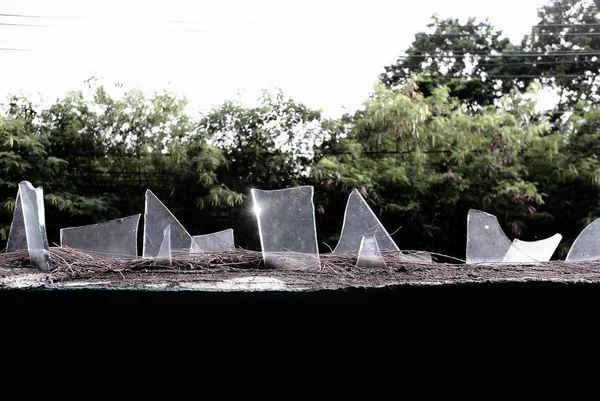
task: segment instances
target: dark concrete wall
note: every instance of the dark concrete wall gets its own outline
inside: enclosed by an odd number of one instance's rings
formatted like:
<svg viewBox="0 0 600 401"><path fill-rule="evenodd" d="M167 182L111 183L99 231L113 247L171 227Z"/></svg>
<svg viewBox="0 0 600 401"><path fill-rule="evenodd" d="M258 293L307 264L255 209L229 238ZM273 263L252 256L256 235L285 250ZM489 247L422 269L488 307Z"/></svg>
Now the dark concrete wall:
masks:
<svg viewBox="0 0 600 401"><path fill-rule="evenodd" d="M349 395L378 400L382 394L398 399L448 399L453 397L481 399L582 399L586 394L597 400L600 357L600 285L586 284L514 283L423 287L307 293L262 293L246 294L189 292L165 293L106 291L0 291L0 320L2 387L6 395L11 388L24 395L49 395L59 399L175 399L186 393L194 398L228 398L232 396L269 395L282 399L305 392L311 399L333 394L336 399Z"/></svg>

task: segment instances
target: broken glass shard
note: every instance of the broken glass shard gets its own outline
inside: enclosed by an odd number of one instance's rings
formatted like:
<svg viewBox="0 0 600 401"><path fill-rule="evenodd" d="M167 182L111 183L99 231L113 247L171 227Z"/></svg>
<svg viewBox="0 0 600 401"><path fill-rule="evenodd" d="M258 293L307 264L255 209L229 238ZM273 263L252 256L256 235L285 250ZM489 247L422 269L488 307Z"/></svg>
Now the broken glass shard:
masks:
<svg viewBox="0 0 600 401"><path fill-rule="evenodd" d="M13 252L19 250L28 249L27 244L27 238L23 213L22 200L20 187L17 191L13 215L13 219L11 225L7 242L7 252Z"/></svg>
<svg viewBox="0 0 600 401"><path fill-rule="evenodd" d="M468 211L467 222L467 235L466 258L466 263L485 263L502 262L507 253L511 247L512 243L505 234L499 224L496 216L482 211L472 209Z"/></svg>
<svg viewBox="0 0 600 401"><path fill-rule="evenodd" d="M156 258L163 242L165 229L170 226L171 253L176 254L189 254L192 243L192 237L163 203L149 190L147 190L145 204L144 225L143 248L142 254L144 258Z"/></svg>
<svg viewBox="0 0 600 401"><path fill-rule="evenodd" d="M358 254L358 257L356 265L358 267L370 267L368 268L380 267L385 268L386 266L385 262L382 256L375 236L370 235L362 237Z"/></svg>
<svg viewBox="0 0 600 401"><path fill-rule="evenodd" d="M141 214L113 220L97 224L60 229L60 243L61 247L67 247L84 251L102 257L114 257L133 258L137 257L137 239L139 222Z"/></svg>
<svg viewBox="0 0 600 401"><path fill-rule="evenodd" d="M207 252L200 248L198 244L193 237L190 249L190 254L195 254L205 252Z"/></svg>
<svg viewBox="0 0 600 401"><path fill-rule="evenodd" d="M567 261L595 260L600 259L600 219L597 219L583 229L572 245L566 258Z"/></svg>
<svg viewBox="0 0 600 401"><path fill-rule="evenodd" d="M300 270L313 269L320 269L320 263L317 242L313 197L314 190L312 186L301 186L292 188L277 190L251 190L254 209L257 219L264 262L267 268L280 268Z"/></svg>
<svg viewBox="0 0 600 401"><path fill-rule="evenodd" d="M553 236L542 240L534 241L523 241L516 239L513 242L503 261L504 262L522 263L537 262L544 262L550 260L562 238L561 234L556 234Z"/></svg>
<svg viewBox="0 0 600 401"><path fill-rule="evenodd" d="M233 229L229 229L209 234L193 236L192 253L207 252L230 251L235 250Z"/></svg>
<svg viewBox="0 0 600 401"><path fill-rule="evenodd" d="M396 260L417 263L432 263L432 257L431 253L424 251L404 252L395 254L394 256Z"/></svg>
<svg viewBox="0 0 600 401"><path fill-rule="evenodd" d="M27 249L29 254L30 262L33 266L45 271L50 271L52 267L50 252L46 231L43 191L42 187L34 188L31 183L22 180L19 184L10 232L7 245L7 252L10 252L22 249Z"/></svg>
<svg viewBox="0 0 600 401"><path fill-rule="evenodd" d="M379 220L358 191L354 189L349 196L345 211L344 220L340 239L333 252L351 251L355 251L359 250L363 236L371 236L375 237L381 251L398 251L399 249Z"/></svg>
<svg viewBox="0 0 600 401"><path fill-rule="evenodd" d="M155 260L155 264L159 266L172 266L172 258L171 235L171 226L167 226L167 228L163 232L163 239L160 246L157 256Z"/></svg>

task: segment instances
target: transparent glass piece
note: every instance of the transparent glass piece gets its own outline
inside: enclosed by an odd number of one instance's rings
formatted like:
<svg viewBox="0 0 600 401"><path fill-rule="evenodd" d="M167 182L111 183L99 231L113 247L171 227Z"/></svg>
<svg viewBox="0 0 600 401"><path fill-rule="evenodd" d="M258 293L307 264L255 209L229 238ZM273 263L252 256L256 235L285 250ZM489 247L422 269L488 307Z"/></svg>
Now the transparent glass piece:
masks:
<svg viewBox="0 0 600 401"><path fill-rule="evenodd" d="M19 250L27 249L27 236L26 234L21 195L20 189L18 188L13 215L13 219L11 225L7 242L7 252L13 252Z"/></svg>
<svg viewBox="0 0 600 401"><path fill-rule="evenodd" d="M431 253L423 251L417 251L413 252L403 252L395 254L395 259L402 261L417 263L433 263L432 257Z"/></svg>
<svg viewBox="0 0 600 401"><path fill-rule="evenodd" d="M163 239L160 246L157 256L155 260L155 264L161 266L172 266L172 258L171 235L171 226L167 226L163 233Z"/></svg>
<svg viewBox="0 0 600 401"><path fill-rule="evenodd" d="M156 258L164 238L164 231L169 225L171 234L170 238L171 244L171 250L173 254L189 254L192 243L192 237L163 203L149 190L146 191L144 222L143 251L142 254L144 258Z"/></svg>
<svg viewBox="0 0 600 401"><path fill-rule="evenodd" d="M380 267L385 268L386 266L385 262L382 256L375 236L370 235L364 236L361 240L356 267Z"/></svg>
<svg viewBox="0 0 600 401"><path fill-rule="evenodd" d="M190 249L190 254L195 254L199 253L206 252L206 251L200 248L200 247L193 237Z"/></svg>
<svg viewBox="0 0 600 401"><path fill-rule="evenodd" d="M228 251L235 250L233 228L221 231L204 235L193 236L193 241L191 251L191 253L209 252Z"/></svg>
<svg viewBox="0 0 600 401"><path fill-rule="evenodd" d="M534 241L523 241L516 239L514 240L512 245L503 260L503 262L514 262L518 263L539 262L549 261L561 240L563 235L557 234L553 236L542 240Z"/></svg>
<svg viewBox="0 0 600 401"><path fill-rule="evenodd" d="M279 190L251 190L254 209L257 219L264 262L267 268L280 268L300 270L313 269L320 269L320 263L317 242L313 197L314 190L312 186L301 186L297 187Z"/></svg>
<svg viewBox="0 0 600 401"><path fill-rule="evenodd" d="M374 236L376 239L381 251L398 251L399 249L379 220L358 191L354 189L349 196L345 211L343 226L340 238L333 252L352 251L359 250L363 236Z"/></svg>
<svg viewBox="0 0 600 401"><path fill-rule="evenodd" d="M85 251L99 256L112 257L121 257L125 258L132 257L137 257L137 242L138 228L141 214L113 220L97 224L60 229L60 243L61 247L67 247Z"/></svg>
<svg viewBox="0 0 600 401"><path fill-rule="evenodd" d="M34 188L31 183L22 180L19 185L12 222L7 245L7 252L23 249L27 249L29 254L30 261L33 266L45 271L51 271L52 265L49 246L46 233L44 203L43 191L42 187Z"/></svg>
<svg viewBox="0 0 600 401"><path fill-rule="evenodd" d="M507 254L512 245L510 241L503 231L498 222L496 216L482 211L472 209L468 211L467 222L467 235L466 258L466 263L485 263L502 262Z"/></svg>
<svg viewBox="0 0 600 401"><path fill-rule="evenodd" d="M600 259L600 219L597 219L583 229L572 245L566 258L567 261L594 260Z"/></svg>

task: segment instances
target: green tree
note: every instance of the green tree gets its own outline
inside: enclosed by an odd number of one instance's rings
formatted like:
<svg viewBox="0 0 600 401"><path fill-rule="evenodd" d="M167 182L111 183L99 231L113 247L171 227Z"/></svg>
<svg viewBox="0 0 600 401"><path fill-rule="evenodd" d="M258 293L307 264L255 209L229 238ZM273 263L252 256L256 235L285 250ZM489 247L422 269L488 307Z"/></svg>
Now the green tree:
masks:
<svg viewBox="0 0 600 401"><path fill-rule="evenodd" d="M47 154L47 138L37 130L37 115L32 104L23 99L16 97L11 97L4 115L0 116L0 201L3 207L1 215L0 230L2 240L6 240L10 227L18 183L23 180L29 180L35 185L39 185L62 167L63 161Z"/></svg>
<svg viewBox="0 0 600 401"><path fill-rule="evenodd" d="M248 201L244 207L224 211L223 219L227 219L234 228L237 236L242 242L258 248L257 226L249 204L250 188L267 189L278 189L306 183L314 160L319 151L318 146L331 135L328 122L322 119L319 111L309 109L304 105L284 96L280 90L274 93L264 92L258 105L254 107L247 107L237 102L226 102L203 116L199 121L197 131L223 152L228 163L219 167L217 173L223 183L236 192L246 194Z"/></svg>
<svg viewBox="0 0 600 401"><path fill-rule="evenodd" d="M533 54L539 54L539 57L530 57L521 61L524 67L528 68L528 73L539 78L546 87L554 88L559 93L558 117L561 111L570 111L579 101L598 102L599 99L597 78L600 71L600 37L597 29L600 25L597 6L590 0L551 0L539 10L539 21L522 43L523 51ZM524 82L529 83L533 78L526 78Z"/></svg>
<svg viewBox="0 0 600 401"><path fill-rule="evenodd" d="M474 18L469 18L465 24L454 18L442 19L434 15L428 27L430 32L420 32L415 35L415 39L401 57L394 63L385 67L385 71L379 78L389 87L406 84L414 73L418 76L417 85L423 95L430 96L436 88L443 85L448 87L450 96L466 102L472 107L476 108L493 104L502 95L508 93L515 84L507 75L515 74L519 64L501 55L506 52L513 52L517 50L502 33L487 21L479 22Z"/></svg>
<svg viewBox="0 0 600 401"><path fill-rule="evenodd" d="M18 181L25 180L44 187L47 207L46 218L51 242L58 242L58 230L63 227L97 222L143 211L143 197L146 189L152 189L193 233L202 233L206 226L203 222L210 219L211 209L226 205L230 207L243 203L242 195L230 190L218 180L216 171L226 163L222 151L208 144L205 137L195 129L194 123L184 112L186 102L167 93L157 94L149 97L138 91L124 91L121 96L112 96L105 87L92 81L88 92L72 92L41 111L37 111L24 99L16 98L2 120L1 131L5 148L5 166L0 168L7 182L6 209L10 213L14 204L15 188ZM8 213L3 220L4 228L11 222Z"/></svg>
<svg viewBox="0 0 600 401"><path fill-rule="evenodd" d="M547 126L532 119L534 105L517 91L513 91L500 99L500 107L488 106L475 115L470 114L466 105L449 96L449 87L439 87L428 97L415 91L415 83L410 81L403 86L393 90L379 84L365 105L364 111L357 113L354 124L346 139L340 140L340 154L323 157L313 169L313 179L328 191L326 197L335 192L333 199L344 198L352 188L358 187L389 231L400 229L394 236L399 246L405 249L427 249L458 256L464 256L467 209L478 208L498 215L508 235L521 236L528 222L544 202L544 195L538 188L523 162L523 155L533 147L548 148L546 136ZM328 213L335 213L339 222L341 210L338 205L334 210L328 206ZM336 240L333 236L322 240Z"/></svg>

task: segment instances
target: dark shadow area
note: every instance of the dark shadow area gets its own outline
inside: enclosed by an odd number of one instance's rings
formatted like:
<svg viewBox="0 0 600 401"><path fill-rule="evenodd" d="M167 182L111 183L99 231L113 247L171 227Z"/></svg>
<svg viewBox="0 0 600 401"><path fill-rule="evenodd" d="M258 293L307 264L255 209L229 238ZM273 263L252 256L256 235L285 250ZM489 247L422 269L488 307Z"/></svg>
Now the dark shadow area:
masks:
<svg viewBox="0 0 600 401"><path fill-rule="evenodd" d="M205 293L199 292L159 293L111 291L0 291L0 335L2 347L3 387L10 394L16 390L22 400L34 395L62 399L154 399L197 398L211 394L215 398L266 396L287 399L289 394L307 393L317 398L330 394L338 398L367 392L369 399L382 399L381 394L398 399L541 399L581 399L587 393L595 394L600 359L599 324L600 286L588 284L517 283L511 284L465 285L304 293Z"/></svg>

